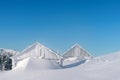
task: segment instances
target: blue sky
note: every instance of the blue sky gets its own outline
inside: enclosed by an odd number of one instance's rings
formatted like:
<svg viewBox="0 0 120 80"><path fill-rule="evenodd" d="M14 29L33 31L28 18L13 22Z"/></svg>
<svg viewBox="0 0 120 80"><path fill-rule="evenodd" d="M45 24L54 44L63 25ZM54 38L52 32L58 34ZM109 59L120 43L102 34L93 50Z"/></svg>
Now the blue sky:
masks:
<svg viewBox="0 0 120 80"><path fill-rule="evenodd" d="M83 47L89 51L92 55L97 56L116 51L120 51L120 1L114 0L6 0L2 1L0 0L0 47L4 48L8 48L18 50L20 51L29 45L37 41L38 41L50 48L57 51L63 52L73 45L74 43L78 43Z"/></svg>

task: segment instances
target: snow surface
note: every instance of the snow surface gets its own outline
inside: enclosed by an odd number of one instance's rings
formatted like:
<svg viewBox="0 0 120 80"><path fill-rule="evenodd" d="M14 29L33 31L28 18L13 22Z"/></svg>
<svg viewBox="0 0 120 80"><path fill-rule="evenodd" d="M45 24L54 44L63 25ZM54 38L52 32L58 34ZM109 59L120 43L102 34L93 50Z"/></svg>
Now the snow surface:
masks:
<svg viewBox="0 0 120 80"><path fill-rule="evenodd" d="M31 60L27 59L24 61L22 62L26 62L30 65L25 65L27 66L23 69L19 68L18 69L14 69L11 71L0 72L0 80L120 80L120 75L119 77L120 71L120 52L118 52L116 53L107 55L99 57L97 57L91 60L87 61L84 62L84 63L77 65L73 67L65 68L59 68L59 65L57 70L56 68L58 67L52 64L51 63L51 62L45 60L39 61L39 59L37 58ZM41 68L41 63L45 68ZM55 67L55 69L53 68L49 68L49 66L51 67ZM73 65L74 65L74 63L70 64ZM45 64L45 65L42 64L46 63ZM40 64L38 64L39 62Z"/></svg>
<svg viewBox="0 0 120 80"><path fill-rule="evenodd" d="M44 70L49 70L56 69L60 69L59 63L58 65L55 60L48 60L42 59L32 58L34 59L30 59L26 67L27 70L41 70L39 69Z"/></svg>
<svg viewBox="0 0 120 80"><path fill-rule="evenodd" d="M35 58L27 58L19 61L18 62L15 68L12 69L15 70L20 69L23 70L42 70L55 69L60 69L61 68L59 64L57 64L55 60L50 60Z"/></svg>
<svg viewBox="0 0 120 80"><path fill-rule="evenodd" d="M73 46L72 48L67 51L65 55L63 55L63 58L55 52L44 46L39 43L35 43L24 50L19 54L12 57L12 58L14 65L12 70L10 71L1 71L0 74L0 80L120 80L120 75L119 77L120 71L120 67L119 69L120 63L120 52L113 53L111 54L93 58L92 57L89 53L78 45ZM58 63L59 59L63 65L59 64ZM8 50L4 51L7 52L11 52Z"/></svg>

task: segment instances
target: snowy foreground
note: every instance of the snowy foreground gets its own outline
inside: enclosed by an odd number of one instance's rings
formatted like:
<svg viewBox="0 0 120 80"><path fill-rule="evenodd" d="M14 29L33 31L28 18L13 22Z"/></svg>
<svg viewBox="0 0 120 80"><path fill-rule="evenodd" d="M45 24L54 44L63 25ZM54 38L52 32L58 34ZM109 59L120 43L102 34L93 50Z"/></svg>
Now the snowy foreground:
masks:
<svg viewBox="0 0 120 80"><path fill-rule="evenodd" d="M12 51L12 52L2 48L0 53L4 55L5 54L14 54L16 53L16 55L12 57L12 70L6 71L4 69L2 65L3 71L0 71L0 80L120 80L120 75L119 77L120 71L120 52L115 53L98 57L93 58L88 52L77 44L78 45L75 45L67 51L65 53L63 56L58 55L57 53L44 46L39 43L35 43L27 48L21 52L18 53ZM4 62L6 62L5 60Z"/></svg>
<svg viewBox="0 0 120 80"><path fill-rule="evenodd" d="M27 59L22 62L25 63L26 61L30 61L26 67L18 68L11 70L13 71L8 71L0 72L0 80L120 80L120 75L119 77L120 71L120 52L112 54L110 54L105 56L97 57L91 60L87 61L84 63L77 65L73 67L72 66L68 68L61 68L55 64L53 65L54 62L51 63L51 61L43 60L41 61L41 59L33 59L27 60ZM74 63L70 65L74 65L76 63ZM39 62L43 62L44 63L42 63ZM37 63L41 63L40 64L39 64ZM41 66L42 64L42 68Z"/></svg>

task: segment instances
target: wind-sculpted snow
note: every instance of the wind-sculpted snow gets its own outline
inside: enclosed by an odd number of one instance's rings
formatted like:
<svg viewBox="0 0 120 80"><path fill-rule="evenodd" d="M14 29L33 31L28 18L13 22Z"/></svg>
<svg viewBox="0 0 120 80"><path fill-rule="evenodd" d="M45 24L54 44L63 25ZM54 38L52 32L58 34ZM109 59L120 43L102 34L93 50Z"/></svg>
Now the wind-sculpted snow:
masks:
<svg viewBox="0 0 120 80"><path fill-rule="evenodd" d="M58 63L54 60L41 59L37 58L28 58L18 61L16 66L13 70L21 69L22 70L45 70L56 69L60 69L61 68L59 64L56 64Z"/></svg>
<svg viewBox="0 0 120 80"><path fill-rule="evenodd" d="M44 46L39 43L35 43L24 50L19 54L12 57L13 63L15 63L13 69L9 71L1 71L0 74L0 80L120 80L120 75L119 77L120 71L120 52L113 53L111 54L93 58L89 53L78 45L76 45L67 51L63 58L55 53L55 52Z"/></svg>
<svg viewBox="0 0 120 80"><path fill-rule="evenodd" d="M11 71L4 72L0 72L0 80L120 80L120 75L119 77L120 71L120 52L117 53L103 56L99 57L97 57L91 60L89 60L82 64L78 65L75 67L74 68L71 64L72 68L58 68L57 66L54 68L50 68L46 66L54 66L54 65L50 63L52 62L47 61L47 62L44 60L40 60L40 61L35 59L34 61L34 59L28 60L28 66L27 64L23 71L19 68ZM43 65L41 69L41 64ZM56 69L57 68L59 69Z"/></svg>
<svg viewBox="0 0 120 80"><path fill-rule="evenodd" d="M56 69L60 69L61 68L59 64L57 64L55 60L51 60L41 59L35 58L31 58L28 62L27 67L26 65L26 70L47 70L51 69L49 70Z"/></svg>

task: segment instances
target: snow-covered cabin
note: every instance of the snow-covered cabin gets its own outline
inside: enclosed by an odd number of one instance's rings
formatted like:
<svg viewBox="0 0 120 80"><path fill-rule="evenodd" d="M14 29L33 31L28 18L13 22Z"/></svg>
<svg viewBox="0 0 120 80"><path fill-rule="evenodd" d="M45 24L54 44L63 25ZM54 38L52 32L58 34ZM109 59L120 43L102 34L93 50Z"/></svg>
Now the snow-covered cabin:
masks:
<svg viewBox="0 0 120 80"><path fill-rule="evenodd" d="M91 59L93 57L88 53L90 52L88 52L84 49L78 44L73 45L66 53L65 51L65 54L63 55L63 59L76 59L80 60L85 59Z"/></svg>

